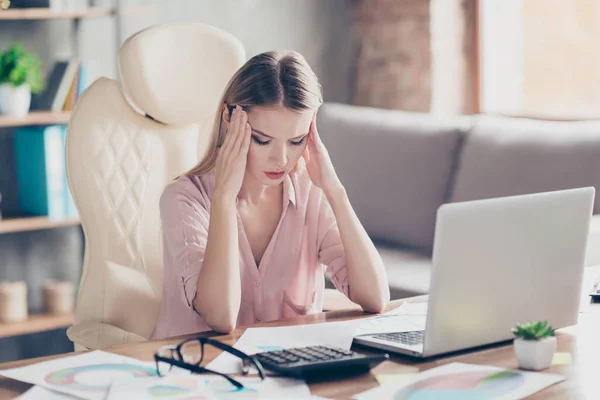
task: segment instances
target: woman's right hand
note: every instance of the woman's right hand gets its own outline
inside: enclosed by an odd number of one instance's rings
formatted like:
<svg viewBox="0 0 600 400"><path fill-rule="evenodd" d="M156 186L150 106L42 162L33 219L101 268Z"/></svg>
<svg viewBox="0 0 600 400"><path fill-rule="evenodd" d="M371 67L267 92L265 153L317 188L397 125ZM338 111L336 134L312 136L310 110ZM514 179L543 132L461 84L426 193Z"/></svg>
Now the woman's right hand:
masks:
<svg viewBox="0 0 600 400"><path fill-rule="evenodd" d="M251 129L246 112L240 106L236 106L229 121L223 144L219 150L216 161L215 172L215 193L224 201L235 200L241 188L246 169L247 157L249 147L251 139Z"/></svg>

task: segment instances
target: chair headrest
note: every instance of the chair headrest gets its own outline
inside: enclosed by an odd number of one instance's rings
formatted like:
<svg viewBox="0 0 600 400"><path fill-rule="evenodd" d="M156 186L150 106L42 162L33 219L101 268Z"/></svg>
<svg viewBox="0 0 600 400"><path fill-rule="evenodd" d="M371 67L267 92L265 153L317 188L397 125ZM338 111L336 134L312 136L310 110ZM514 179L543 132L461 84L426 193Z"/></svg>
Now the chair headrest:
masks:
<svg viewBox="0 0 600 400"><path fill-rule="evenodd" d="M207 25L192 23L176 23L151 26L135 34L126 40L118 54L118 72L124 94L135 108L160 122L171 125L186 125L212 118L218 107L218 102L228 81L245 60L245 50L240 41L229 33Z"/></svg>

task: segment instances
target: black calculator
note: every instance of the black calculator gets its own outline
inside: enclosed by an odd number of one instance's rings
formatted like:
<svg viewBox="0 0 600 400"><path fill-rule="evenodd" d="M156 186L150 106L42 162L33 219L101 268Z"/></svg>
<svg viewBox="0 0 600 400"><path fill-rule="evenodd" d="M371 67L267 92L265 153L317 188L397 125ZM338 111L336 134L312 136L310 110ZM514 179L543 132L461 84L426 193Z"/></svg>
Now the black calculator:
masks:
<svg viewBox="0 0 600 400"><path fill-rule="evenodd" d="M372 368L383 361L389 359L389 354L382 354L367 356L355 352L333 347L321 346L309 346L303 347L264 352L253 355L262 365L265 369L273 372L279 375L283 375L304 378L316 376L336 375L368 372Z"/></svg>

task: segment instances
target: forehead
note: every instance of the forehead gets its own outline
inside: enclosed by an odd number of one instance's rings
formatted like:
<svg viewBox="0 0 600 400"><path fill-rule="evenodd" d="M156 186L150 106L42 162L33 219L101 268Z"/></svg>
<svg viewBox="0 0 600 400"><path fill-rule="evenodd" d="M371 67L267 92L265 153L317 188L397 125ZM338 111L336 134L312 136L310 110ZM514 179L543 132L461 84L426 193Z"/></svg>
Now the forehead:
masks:
<svg viewBox="0 0 600 400"><path fill-rule="evenodd" d="M253 107L248 113L249 122L252 128L260 131L268 135L279 138L293 138L308 133L311 121L314 114L314 110L310 110L299 112L283 107Z"/></svg>

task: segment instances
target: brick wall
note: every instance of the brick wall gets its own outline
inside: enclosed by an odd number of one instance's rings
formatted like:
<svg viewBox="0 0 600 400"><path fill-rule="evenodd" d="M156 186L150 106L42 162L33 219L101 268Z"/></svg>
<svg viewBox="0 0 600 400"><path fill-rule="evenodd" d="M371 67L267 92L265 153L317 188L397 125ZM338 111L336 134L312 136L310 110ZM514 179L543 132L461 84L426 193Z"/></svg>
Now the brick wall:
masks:
<svg viewBox="0 0 600 400"><path fill-rule="evenodd" d="M358 39L359 53L357 62L354 104L392 109L400 109L412 111L429 111L431 96L431 68L429 0L360 0L355 5L354 23Z"/></svg>
<svg viewBox="0 0 600 400"><path fill-rule="evenodd" d="M353 22L358 44L358 53L355 88L353 99L354 104L382 108L445 114L455 114L470 113L474 111L474 55L475 13L474 0L358 0L354 6Z"/></svg>

